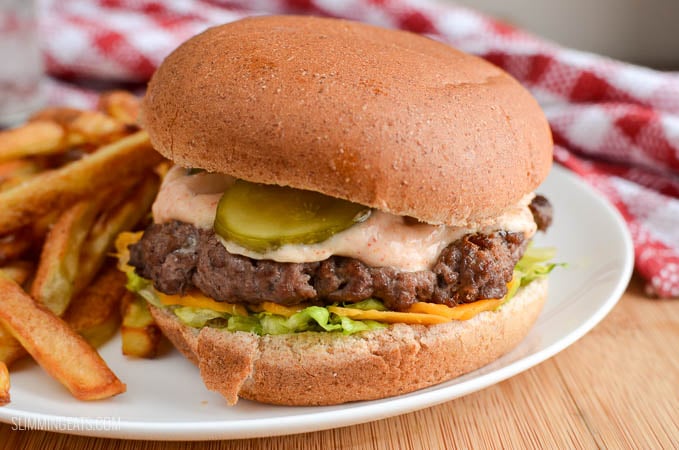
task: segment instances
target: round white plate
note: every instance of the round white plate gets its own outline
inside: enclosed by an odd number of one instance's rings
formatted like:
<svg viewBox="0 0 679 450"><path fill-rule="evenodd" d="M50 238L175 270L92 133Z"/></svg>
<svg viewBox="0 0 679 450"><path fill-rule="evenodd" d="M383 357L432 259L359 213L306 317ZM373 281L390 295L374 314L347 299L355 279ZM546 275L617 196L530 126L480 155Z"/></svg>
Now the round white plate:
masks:
<svg viewBox="0 0 679 450"><path fill-rule="evenodd" d="M555 246L558 250L557 261L568 262L568 267L555 269L550 278L550 294L544 310L528 337L513 351L490 365L449 382L394 398L327 407L277 407L241 400L236 407L228 407L220 396L204 388L197 369L174 350L155 360L132 360L121 356L119 338L114 339L101 349L102 355L116 373L127 384L128 392L110 400L94 402L79 402L30 360L19 363L12 370L11 404L0 408L0 421L6 422L16 429L37 429L104 437L165 440L199 440L269 436L313 431L361 423L406 413L450 400L500 382L541 362L567 347L591 329L611 310L626 288L633 266L633 250L625 224L613 207L583 183L560 167L556 166L539 192L546 194L555 207L555 221L548 233L537 238L537 245Z"/></svg>

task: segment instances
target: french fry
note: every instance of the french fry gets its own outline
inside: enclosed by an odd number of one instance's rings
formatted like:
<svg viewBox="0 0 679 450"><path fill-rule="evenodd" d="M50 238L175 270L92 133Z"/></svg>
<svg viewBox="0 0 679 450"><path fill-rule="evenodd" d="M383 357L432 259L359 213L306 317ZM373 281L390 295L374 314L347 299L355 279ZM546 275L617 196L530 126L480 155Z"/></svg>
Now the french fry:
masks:
<svg viewBox="0 0 679 450"><path fill-rule="evenodd" d="M12 160L0 163L0 182L3 182L8 179L19 173L22 173L28 171L33 172L37 172L39 169L38 165L32 161L21 159Z"/></svg>
<svg viewBox="0 0 679 450"><path fill-rule="evenodd" d="M64 129L58 124L52 121L46 120L38 120L17 128L0 132L0 162L8 161L22 158L28 156L38 155L52 153L57 149L64 148L66 133Z"/></svg>
<svg viewBox="0 0 679 450"><path fill-rule="evenodd" d="M121 322L121 301L126 292L125 283L126 276L111 264L109 267L103 269L94 282L87 287L83 292L74 298L63 317L70 327L84 338L94 347L98 347L110 339L116 332Z"/></svg>
<svg viewBox="0 0 679 450"><path fill-rule="evenodd" d="M32 242L29 229L25 228L14 233L0 237L0 265L4 265L11 261L19 258L31 248Z"/></svg>
<svg viewBox="0 0 679 450"><path fill-rule="evenodd" d="M124 392L127 388L114 374L94 349L62 320L32 299L14 282L14 281L0 275L0 321L43 368L46 372L59 381L79 400L94 400L106 398Z"/></svg>
<svg viewBox="0 0 679 450"><path fill-rule="evenodd" d="M139 98L127 91L112 91L102 94L99 99L98 109L103 112L123 123L130 125L136 124L139 116L140 104Z"/></svg>
<svg viewBox="0 0 679 450"><path fill-rule="evenodd" d="M120 138L132 131L137 131L124 123L99 111L81 110L63 107L45 108L33 116L30 121L50 121L59 125L65 132L61 145L54 148L52 152L58 152L64 149L85 144L103 144L111 142Z"/></svg>
<svg viewBox="0 0 679 450"><path fill-rule="evenodd" d="M0 362L0 406L7 405L10 401L10 383L9 372L7 366L2 362Z"/></svg>
<svg viewBox="0 0 679 450"><path fill-rule="evenodd" d="M30 227L32 231L34 241L35 240L43 240L61 215L62 211L55 210L50 213L44 215L37 219L32 223Z"/></svg>
<svg viewBox="0 0 679 450"><path fill-rule="evenodd" d="M6 328L0 324L0 362L8 366L25 356L27 354L25 350ZM0 277L2 277L2 273L0 273Z"/></svg>
<svg viewBox="0 0 679 450"><path fill-rule="evenodd" d="M36 276L31 289L31 297L44 305L55 314L61 316L67 308L72 298L74 291L74 283L79 270L80 253L83 245L100 207L98 202L81 201L62 214L48 234L41 254Z"/></svg>
<svg viewBox="0 0 679 450"><path fill-rule="evenodd" d="M100 144L107 143L120 138L128 133L132 130L125 124L106 115L96 111L85 111L73 121L67 125L71 142L76 145L87 142L88 143Z"/></svg>
<svg viewBox="0 0 679 450"><path fill-rule="evenodd" d="M150 315L146 304L124 289L124 275L104 261L117 234L136 226L146 217L158 189L161 171L155 172L164 159L151 148L147 133L138 130L140 100L129 92L115 91L101 96L97 111L86 111L69 108L47 108L36 114L22 127L0 133L0 404L10 389L6 368L28 353L51 375L67 387L77 399L90 400L109 397L125 391L125 387L88 343L97 346L108 340L122 322L122 310L126 317L123 337L125 353L148 358L157 352L161 334ZM30 259L45 240L37 267ZM31 286L32 299L19 285ZM125 308L121 304L123 297L128 298Z"/></svg>
<svg viewBox="0 0 679 450"><path fill-rule="evenodd" d="M26 355L25 351L19 342L0 324L0 363L7 366L11 365L15 361ZM34 264L29 261L15 261L0 268L0 276L4 275L18 284L23 285L29 278L33 272Z"/></svg>
<svg viewBox="0 0 679 450"><path fill-rule="evenodd" d="M120 180L130 179L148 170L163 160L152 148L146 132L140 131L101 148L94 153L58 169L43 173L10 190L0 193L0 234L6 234L30 223L55 210L61 210L92 193L101 191Z"/></svg>
<svg viewBox="0 0 679 450"><path fill-rule="evenodd" d="M28 123L29 124L42 121L55 123L65 129L69 123L73 123L84 110L75 108L56 106L58 107L50 107L44 108L36 112L29 118Z"/></svg>
<svg viewBox="0 0 679 450"><path fill-rule="evenodd" d="M154 169L154 172L159 176L161 180L163 180L172 166L172 164L170 161L166 160L157 165Z"/></svg>
<svg viewBox="0 0 679 450"><path fill-rule="evenodd" d="M155 323L151 315L146 302L136 294L128 291L123 298L122 304L123 312L123 320L121 328L122 348L123 355L145 358L152 358L156 356L162 336L160 329Z"/></svg>
<svg viewBox="0 0 679 450"><path fill-rule="evenodd" d="M37 175L43 169L37 162L28 160L12 160L0 164L0 191L9 189Z"/></svg>
<svg viewBox="0 0 679 450"><path fill-rule="evenodd" d="M75 291L79 292L94 278L95 274L99 271L107 256L107 252L111 249L116 238L119 233L130 229L139 222L148 212L150 207L154 200L159 188L159 179L155 174L149 173L147 178L132 188L132 192L119 204L103 214L94 224L83 247L80 257L80 265L79 272L75 281Z"/></svg>
<svg viewBox="0 0 679 450"><path fill-rule="evenodd" d="M27 353L18 341L0 324L0 363L8 366L17 360L25 356ZM31 261L14 261L4 266L0 267L0 276L5 276L20 285L22 285L33 275L34 265Z"/></svg>
<svg viewBox="0 0 679 450"><path fill-rule="evenodd" d="M34 268L34 264L30 261L21 260L17 261L14 261L5 265L0 267L0 272L4 273L4 275L13 280L18 284L23 285L30 277Z"/></svg>

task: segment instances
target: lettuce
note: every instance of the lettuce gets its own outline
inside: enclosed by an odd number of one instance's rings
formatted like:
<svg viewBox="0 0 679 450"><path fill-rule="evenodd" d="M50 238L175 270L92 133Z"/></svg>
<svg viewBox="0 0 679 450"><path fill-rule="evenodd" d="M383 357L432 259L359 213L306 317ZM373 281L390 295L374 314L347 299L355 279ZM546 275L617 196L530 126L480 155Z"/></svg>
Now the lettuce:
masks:
<svg viewBox="0 0 679 450"><path fill-rule="evenodd" d="M370 310L387 311L388 309L381 300L370 298L360 302L354 303L345 304L344 306L349 307L356 309L366 310Z"/></svg>
<svg viewBox="0 0 679 450"><path fill-rule="evenodd" d="M127 289L136 292L146 300L155 306L172 311L184 324L196 328L207 326L226 329L230 331L240 331L251 332L261 335L287 334L308 331L317 331L340 332L347 335L386 327L388 325L374 321L360 321L338 316L329 312L326 307L314 306L307 307L287 318L282 316L266 312L256 313L252 312L247 316L232 315L208 309L185 306L167 306L162 304L156 294L151 282L139 276L133 271L127 271ZM385 309L383 304L377 300L370 299L362 302L363 309Z"/></svg>
<svg viewBox="0 0 679 450"><path fill-rule="evenodd" d="M175 307L173 311L175 314L182 322L191 327L198 328L205 326L206 324L214 319L225 318L223 313L209 309L201 308L197 308L186 306Z"/></svg>
<svg viewBox="0 0 679 450"><path fill-rule="evenodd" d="M351 319L347 317L340 317L340 320L342 328L342 332L345 334L351 334L359 332L372 330L387 327L387 325L383 323L372 320L364 320L360 321Z"/></svg>
<svg viewBox="0 0 679 450"><path fill-rule="evenodd" d="M127 282L126 286L127 290L134 292L140 293L140 291L144 290L151 286L151 281L144 278L136 274L133 270L125 271L125 273L127 276Z"/></svg>
<svg viewBox="0 0 679 450"><path fill-rule="evenodd" d="M547 263L556 256L556 249L551 247L543 248L535 248L529 246L522 257L518 262L514 270L514 274L515 280L519 280L514 287L513 295L519 287L525 286L534 280L544 278L557 266L565 266L561 263ZM512 298L508 294L507 298Z"/></svg>
<svg viewBox="0 0 679 450"><path fill-rule="evenodd" d="M260 335L264 334L263 329L261 322L257 317L253 315L247 316L232 316L228 317L227 329L230 331L238 331L251 332Z"/></svg>
<svg viewBox="0 0 679 450"><path fill-rule="evenodd" d="M229 318L227 329L231 331L247 331L259 334L285 334L312 331L341 332L346 335L380 328L384 328L388 325L372 321L358 321L332 314L325 307L315 306L310 306L294 314L288 318L266 312L258 313L252 313L246 317L240 316L233 316Z"/></svg>

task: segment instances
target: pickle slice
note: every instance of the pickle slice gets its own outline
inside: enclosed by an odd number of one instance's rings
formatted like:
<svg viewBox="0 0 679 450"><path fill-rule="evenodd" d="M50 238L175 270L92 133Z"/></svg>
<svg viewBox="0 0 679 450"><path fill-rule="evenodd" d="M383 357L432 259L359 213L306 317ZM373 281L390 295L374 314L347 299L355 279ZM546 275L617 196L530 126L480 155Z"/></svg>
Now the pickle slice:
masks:
<svg viewBox="0 0 679 450"><path fill-rule="evenodd" d="M236 243L250 250L260 253L275 249L286 244L311 244L323 241L358 222L365 221L371 212L368 207L314 192L278 186L260 184L238 180L221 196L214 225L215 232L225 239Z"/></svg>

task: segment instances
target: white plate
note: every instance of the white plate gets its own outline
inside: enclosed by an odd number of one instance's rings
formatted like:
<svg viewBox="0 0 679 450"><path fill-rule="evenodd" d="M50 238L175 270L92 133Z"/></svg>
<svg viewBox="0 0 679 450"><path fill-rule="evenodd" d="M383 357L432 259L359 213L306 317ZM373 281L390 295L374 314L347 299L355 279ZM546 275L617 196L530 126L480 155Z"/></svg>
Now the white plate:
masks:
<svg viewBox="0 0 679 450"><path fill-rule="evenodd" d="M10 405L0 408L0 419L16 428L42 429L77 434L106 437L165 440L195 440L258 437L306 432L356 424L405 413L438 404L484 388L517 374L541 362L567 347L591 329L611 310L626 288L633 266L633 251L629 235L621 218L611 206L582 182L556 166L539 192L546 194L555 207L555 221L547 235L538 237L538 244L558 247L558 260L568 262L568 267L555 270L551 276L550 294L544 310L530 334L514 351L486 367L451 381L406 395L382 400L327 407L277 407L242 401L234 408L227 407L221 397L203 388L197 369L173 350L158 360L129 360L121 356L119 339L115 339L100 350L103 357L128 387L127 393L112 399L98 402L79 402L30 360L13 367Z"/></svg>

